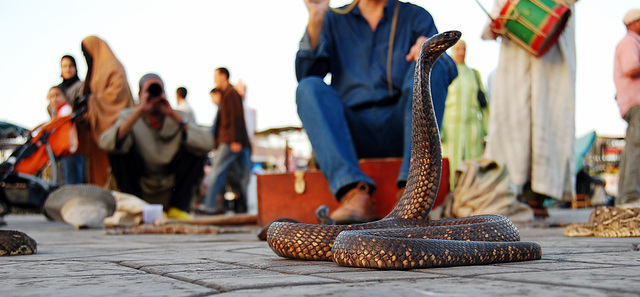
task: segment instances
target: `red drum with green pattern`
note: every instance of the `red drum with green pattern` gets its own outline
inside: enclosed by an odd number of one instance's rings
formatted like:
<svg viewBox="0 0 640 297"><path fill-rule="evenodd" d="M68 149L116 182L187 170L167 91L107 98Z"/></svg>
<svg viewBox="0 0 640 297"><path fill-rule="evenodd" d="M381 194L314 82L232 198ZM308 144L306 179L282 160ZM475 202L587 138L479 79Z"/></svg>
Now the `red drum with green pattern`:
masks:
<svg viewBox="0 0 640 297"><path fill-rule="evenodd" d="M556 43L561 33L565 27L571 13L569 7L561 3L551 0L508 0L498 16L494 21L495 26L497 33L506 36L524 48L536 57L541 57Z"/></svg>

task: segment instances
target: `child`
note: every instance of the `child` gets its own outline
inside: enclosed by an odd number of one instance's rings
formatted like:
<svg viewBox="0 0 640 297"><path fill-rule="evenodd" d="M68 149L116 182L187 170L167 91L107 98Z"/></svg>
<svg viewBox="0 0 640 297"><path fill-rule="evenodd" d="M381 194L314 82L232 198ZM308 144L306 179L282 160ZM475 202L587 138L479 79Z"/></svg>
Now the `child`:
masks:
<svg viewBox="0 0 640 297"><path fill-rule="evenodd" d="M78 153L74 153L62 159L61 161L64 184L80 184L86 182L85 171L86 173L86 161L84 157ZM66 95L60 87L54 86L49 91L47 98L49 101L50 110L53 112L52 117L55 118L66 116L72 114L72 108L69 103ZM73 127L73 133L77 133Z"/></svg>
<svg viewBox="0 0 640 297"><path fill-rule="evenodd" d="M55 86L49 90L47 97L48 101L49 99L49 104L55 112L52 116L53 118L60 117L68 115L72 113L72 109L69 103L68 104L68 99L64 92L59 87Z"/></svg>

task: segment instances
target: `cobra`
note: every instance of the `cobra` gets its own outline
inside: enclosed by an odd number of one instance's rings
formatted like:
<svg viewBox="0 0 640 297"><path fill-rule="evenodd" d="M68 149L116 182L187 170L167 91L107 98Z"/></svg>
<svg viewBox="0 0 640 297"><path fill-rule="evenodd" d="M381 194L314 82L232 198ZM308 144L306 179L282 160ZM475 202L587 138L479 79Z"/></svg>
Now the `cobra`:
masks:
<svg viewBox="0 0 640 297"><path fill-rule="evenodd" d="M457 31L449 31L434 36L424 43L415 69L412 114L413 114L411 164L405 192L391 212L383 219L368 223L348 225L317 225L297 223L275 222L269 228L267 234L268 245L279 256L295 259L335 261L338 265L387 269L405 269L479 264L540 259L542 253L540 245L534 242L521 242L518 230L509 219L501 215L487 215L445 220L429 220L428 215L433 205L438 189L442 164L440 138L429 89L430 70L439 56L460 39L461 33Z"/></svg>

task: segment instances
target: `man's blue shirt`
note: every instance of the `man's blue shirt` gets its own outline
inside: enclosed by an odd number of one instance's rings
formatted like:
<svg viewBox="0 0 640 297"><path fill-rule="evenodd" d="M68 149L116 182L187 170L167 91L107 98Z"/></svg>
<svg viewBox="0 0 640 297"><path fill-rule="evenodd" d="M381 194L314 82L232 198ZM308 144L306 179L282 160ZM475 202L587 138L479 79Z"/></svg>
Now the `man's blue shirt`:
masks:
<svg viewBox="0 0 640 297"><path fill-rule="evenodd" d="M330 11L326 15L321 36L315 51L312 51L307 33L303 37L296 59L296 74L299 81L305 77L312 76L324 77L331 72L331 84L346 105L352 107L374 104L391 104L400 96L412 96L413 74L416 62L407 62L405 57L419 36L430 37L438 33L432 17L424 8L408 3L399 3L398 21L395 34L392 67L393 96L390 98L387 77L387 56L395 1L389 0L384 10L384 14L375 31L372 30L357 6L346 15L339 15ZM432 91L446 93L446 87L457 75L455 68L451 69L443 62L439 61L440 65L436 65L432 71ZM437 86L443 86L445 90L433 90ZM444 104L444 97L441 102L435 102L435 105ZM433 80L442 80L439 84ZM433 93L435 101L437 95Z"/></svg>

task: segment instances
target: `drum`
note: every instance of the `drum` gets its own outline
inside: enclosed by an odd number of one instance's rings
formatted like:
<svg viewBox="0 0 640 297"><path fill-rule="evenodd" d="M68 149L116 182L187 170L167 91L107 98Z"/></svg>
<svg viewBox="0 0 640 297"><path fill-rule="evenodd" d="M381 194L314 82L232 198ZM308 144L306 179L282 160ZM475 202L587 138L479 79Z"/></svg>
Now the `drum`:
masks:
<svg viewBox="0 0 640 297"><path fill-rule="evenodd" d="M508 0L499 15L494 21L495 29L496 33L506 36L524 48L536 57L541 57L556 43L560 35L564 29L571 13L569 7L553 0Z"/></svg>

